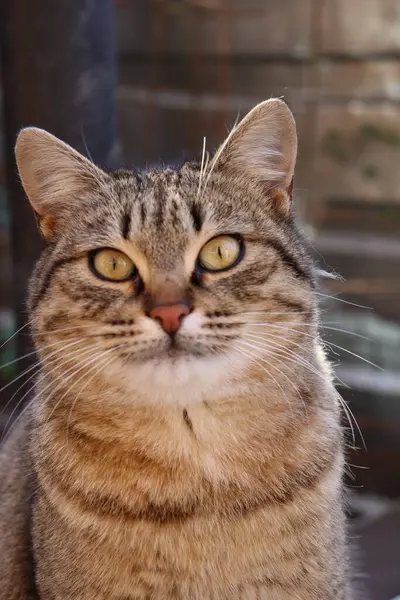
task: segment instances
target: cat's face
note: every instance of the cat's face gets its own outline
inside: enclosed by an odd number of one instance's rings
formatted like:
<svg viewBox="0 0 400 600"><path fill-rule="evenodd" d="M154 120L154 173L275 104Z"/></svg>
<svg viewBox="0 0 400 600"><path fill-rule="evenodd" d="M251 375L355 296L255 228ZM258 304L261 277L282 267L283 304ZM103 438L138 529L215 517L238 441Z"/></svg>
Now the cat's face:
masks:
<svg viewBox="0 0 400 600"><path fill-rule="evenodd" d="M26 129L21 135L17 156L24 186L40 218L41 231L50 242L37 266L31 282L30 302L35 338L46 368L63 368L64 376L87 381L101 372L103 378L117 379L125 389L146 389L150 398L164 402L183 394L188 401L202 399L219 386L222 392L233 378L240 380L250 364L263 362L273 378L274 360L282 364L289 341L305 343L299 327L312 321L311 269L308 257L292 223L290 192L295 153L292 117L283 102L268 103L234 133L222 152L206 166L188 164L178 171L169 169L135 174L124 170L108 175L44 132ZM264 132L264 165L257 165L261 124Z"/></svg>

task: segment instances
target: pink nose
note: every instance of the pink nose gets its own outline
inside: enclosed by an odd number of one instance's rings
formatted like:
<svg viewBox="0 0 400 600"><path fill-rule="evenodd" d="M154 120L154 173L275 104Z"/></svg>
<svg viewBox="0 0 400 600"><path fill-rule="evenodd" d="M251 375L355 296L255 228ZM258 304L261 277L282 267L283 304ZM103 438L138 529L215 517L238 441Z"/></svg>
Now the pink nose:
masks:
<svg viewBox="0 0 400 600"><path fill-rule="evenodd" d="M153 308L149 313L151 318L159 321L164 330L168 333L176 333L181 325L183 318L189 314L190 310L186 304L182 303L167 305L160 305Z"/></svg>

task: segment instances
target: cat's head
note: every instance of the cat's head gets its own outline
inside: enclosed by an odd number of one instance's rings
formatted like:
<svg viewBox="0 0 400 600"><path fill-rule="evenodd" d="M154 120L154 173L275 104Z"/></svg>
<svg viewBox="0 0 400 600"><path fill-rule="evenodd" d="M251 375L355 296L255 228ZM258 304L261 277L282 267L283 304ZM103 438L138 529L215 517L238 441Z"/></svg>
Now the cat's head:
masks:
<svg viewBox="0 0 400 600"><path fill-rule="evenodd" d="M246 372L257 364L275 381L281 371L289 380L294 366L292 356L300 352L296 346L311 345L311 336L303 333L313 320L312 265L293 222L292 185L297 149L295 121L287 105L278 99L260 103L235 127L218 151L210 159L204 152L201 163L188 163L178 170L166 169L134 173L130 171L105 172L58 139L37 128L22 129L17 142L16 155L22 181L47 244L31 279L29 302L35 340L46 370L62 374L62 378L89 384L90 377L117 378L126 389L146 389L150 398L165 400L185 396L188 402L206 398L208 393L226 389L232 379L245 380Z"/></svg>

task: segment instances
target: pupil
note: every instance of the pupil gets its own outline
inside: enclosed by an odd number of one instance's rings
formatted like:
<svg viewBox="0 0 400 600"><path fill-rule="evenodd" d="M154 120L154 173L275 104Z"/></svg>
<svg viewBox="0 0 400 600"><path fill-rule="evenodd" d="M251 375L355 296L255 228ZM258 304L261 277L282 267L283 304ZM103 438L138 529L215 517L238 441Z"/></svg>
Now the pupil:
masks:
<svg viewBox="0 0 400 600"><path fill-rule="evenodd" d="M217 251L220 258L222 261L223 256L222 249L221 251L221 246L218 246L218 251Z"/></svg>
<svg viewBox="0 0 400 600"><path fill-rule="evenodd" d="M113 258L112 262L112 266L113 270L115 270L117 265L117 262L115 258Z"/></svg>

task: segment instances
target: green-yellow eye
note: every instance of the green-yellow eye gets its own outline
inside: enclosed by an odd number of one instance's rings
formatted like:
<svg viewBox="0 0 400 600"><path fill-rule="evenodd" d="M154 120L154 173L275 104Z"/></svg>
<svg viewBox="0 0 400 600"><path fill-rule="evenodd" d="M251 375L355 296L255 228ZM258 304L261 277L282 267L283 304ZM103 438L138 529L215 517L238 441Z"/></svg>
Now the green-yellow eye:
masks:
<svg viewBox="0 0 400 600"><path fill-rule="evenodd" d="M240 260L242 253L242 244L240 240L235 237L227 235L222 235L212 239L204 245L199 254L198 259L200 266L209 271L220 271L228 269L234 266Z"/></svg>
<svg viewBox="0 0 400 600"><path fill-rule="evenodd" d="M118 282L126 280L132 277L136 270L132 261L123 253L113 249L102 249L94 252L91 256L91 264L94 271L100 278Z"/></svg>

